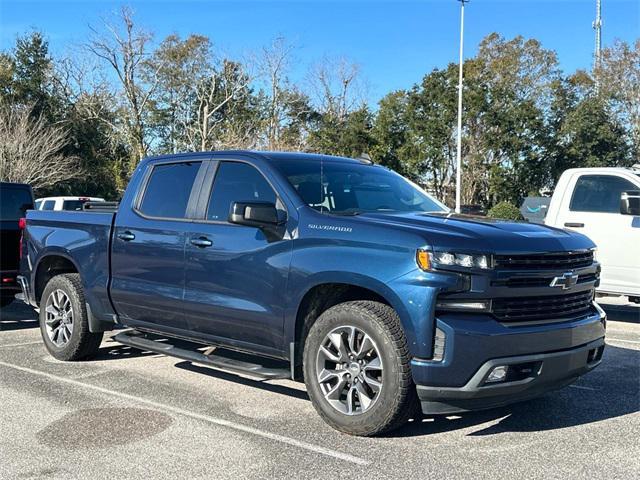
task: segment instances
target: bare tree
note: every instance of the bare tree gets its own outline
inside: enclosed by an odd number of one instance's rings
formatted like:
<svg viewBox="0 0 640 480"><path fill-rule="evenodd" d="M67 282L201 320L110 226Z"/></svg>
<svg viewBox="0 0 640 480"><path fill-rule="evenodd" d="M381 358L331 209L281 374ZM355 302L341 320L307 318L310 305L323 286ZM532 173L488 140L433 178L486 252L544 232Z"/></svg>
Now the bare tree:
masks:
<svg viewBox="0 0 640 480"><path fill-rule="evenodd" d="M105 32L101 32L91 27L93 37L87 46L88 50L109 64L115 73L122 87L125 101L123 110L124 116L122 127L136 155L138 161L148 154L150 142L147 136L147 121L151 98L158 84L157 76L149 75L150 81L145 83L141 77L143 63L149 56L149 45L152 39L152 34L138 27L134 24L132 11L127 7L123 7L120 12L119 17L120 26L104 21Z"/></svg>
<svg viewBox="0 0 640 480"><path fill-rule="evenodd" d="M277 37L269 46L262 49L260 57L258 61L260 77L264 86L266 97L264 125L264 138L266 146L269 150L299 150L304 148L306 133L306 121L312 112L307 96L290 83L288 78L294 47L282 37Z"/></svg>
<svg viewBox="0 0 640 480"><path fill-rule="evenodd" d="M68 138L66 130L62 127L48 125L44 119L40 116L33 118L33 108L1 106L0 111L0 180L13 182L28 183L36 190L52 186L60 182L78 177L83 174L79 167L79 163L76 157L64 155L63 150L68 144Z"/></svg>
<svg viewBox="0 0 640 480"><path fill-rule="evenodd" d="M266 124L266 135L267 145L270 150L275 150L279 149L280 126L283 120L285 109L283 102L283 91L286 87L287 80L286 76L289 65L292 46L286 43L283 37L279 37L274 40L270 46L262 49L262 54L260 64L260 73L264 78L270 93L269 97Z"/></svg>
<svg viewBox="0 0 640 480"><path fill-rule="evenodd" d="M55 66L55 74L52 79L55 83L58 90L67 103L81 113L83 118L87 120L97 120L107 125L112 137L111 140L115 142L120 140L122 135L122 122L118 122L115 114L118 110L118 103L117 96L104 72L98 64L98 59L90 58L86 56L69 54L59 60Z"/></svg>
<svg viewBox="0 0 640 480"><path fill-rule="evenodd" d="M308 82L320 113L331 116L339 121L344 121L348 114L360 107L365 103L364 87L359 77L359 66L344 58L330 59L325 57L321 62L313 66L308 76Z"/></svg>
<svg viewBox="0 0 640 480"><path fill-rule="evenodd" d="M240 102L249 92L248 87L252 78L242 64L224 59L217 65L212 65L200 76L193 80L194 93L197 100L194 110L188 119L183 119L183 127L189 142L194 150L204 151L214 149L217 143L215 137L216 127L226 120L225 109L232 103Z"/></svg>

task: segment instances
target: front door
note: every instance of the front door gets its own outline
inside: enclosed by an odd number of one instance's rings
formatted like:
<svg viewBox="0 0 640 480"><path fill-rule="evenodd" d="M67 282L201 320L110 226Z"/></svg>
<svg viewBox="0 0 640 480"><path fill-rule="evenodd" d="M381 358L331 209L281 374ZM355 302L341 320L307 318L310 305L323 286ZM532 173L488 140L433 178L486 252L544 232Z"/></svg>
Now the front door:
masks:
<svg viewBox="0 0 640 480"><path fill-rule="evenodd" d="M637 249L640 244L640 218L636 216L624 215L620 213L620 198L623 191L640 190L640 186L636 185L627 179L613 174L586 174L580 174L569 184L573 186L568 208L562 208L559 225L587 235L597 246L596 258L602 265L601 283L598 290L618 292L637 292L640 281L640 256Z"/></svg>
<svg viewBox="0 0 640 480"><path fill-rule="evenodd" d="M164 330L187 330L183 308L185 245L187 233L193 228L189 220L192 202L197 195L197 185L203 174L198 175L200 169L205 170L206 161L182 161L170 163L158 163L150 165L145 177L142 190L130 208L123 205L116 217L112 251L112 268L111 295L116 311L125 324L152 327Z"/></svg>
<svg viewBox="0 0 640 480"><path fill-rule="evenodd" d="M227 222L232 202L271 202L284 208L272 186L254 165L238 161L221 161L217 166L203 221L194 225L194 229L186 243L185 303L185 314L192 330L234 345L278 350L282 348L285 295L292 247L290 240L269 238L258 228L232 224Z"/></svg>

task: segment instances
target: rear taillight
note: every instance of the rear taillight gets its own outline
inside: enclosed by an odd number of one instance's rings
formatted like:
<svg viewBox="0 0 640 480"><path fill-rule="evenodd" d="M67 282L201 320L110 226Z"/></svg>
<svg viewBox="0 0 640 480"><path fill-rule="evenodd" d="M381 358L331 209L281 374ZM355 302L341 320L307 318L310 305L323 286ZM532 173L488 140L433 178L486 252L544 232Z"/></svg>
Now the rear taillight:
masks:
<svg viewBox="0 0 640 480"><path fill-rule="evenodd" d="M26 218L20 218L18 223L20 231L19 250L19 258L22 259L23 255L23 248L24 232L26 228Z"/></svg>

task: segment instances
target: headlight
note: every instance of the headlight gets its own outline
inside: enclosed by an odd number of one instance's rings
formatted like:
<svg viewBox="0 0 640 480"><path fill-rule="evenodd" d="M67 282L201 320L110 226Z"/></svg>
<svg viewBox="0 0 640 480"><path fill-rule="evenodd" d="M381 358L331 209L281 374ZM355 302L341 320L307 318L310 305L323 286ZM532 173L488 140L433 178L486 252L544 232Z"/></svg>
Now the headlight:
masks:
<svg viewBox="0 0 640 480"><path fill-rule="evenodd" d="M417 253L417 262L420 268L424 270L432 270L433 268L459 267L474 269L491 269L490 257L486 255L471 254L454 252L431 252L420 249Z"/></svg>

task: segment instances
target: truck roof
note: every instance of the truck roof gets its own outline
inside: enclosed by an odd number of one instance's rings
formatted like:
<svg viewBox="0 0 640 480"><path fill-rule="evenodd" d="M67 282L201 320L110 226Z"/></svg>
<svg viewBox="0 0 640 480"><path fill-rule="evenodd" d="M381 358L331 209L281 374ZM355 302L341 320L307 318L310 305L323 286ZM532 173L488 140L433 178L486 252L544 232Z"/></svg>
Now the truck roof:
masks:
<svg viewBox="0 0 640 480"><path fill-rule="evenodd" d="M4 187L9 187L16 188L14 187L22 188L26 188L30 189L31 187L30 185L25 183L6 182L2 181L4 182L0 182L0 185Z"/></svg>
<svg viewBox="0 0 640 480"><path fill-rule="evenodd" d="M566 172L577 172L596 173L619 172L626 172L636 174L640 174L640 165L635 165L632 167L599 167L577 168L572 168L565 171Z"/></svg>
<svg viewBox="0 0 640 480"><path fill-rule="evenodd" d="M246 155L263 158L269 161L276 162L284 161L329 162L362 163L371 163L363 158L358 159L313 153L293 152L278 152L266 151L244 150L227 150L225 151L215 151L197 152L173 154L151 157L147 157L143 162L151 162L179 158L209 157L212 155Z"/></svg>
<svg viewBox="0 0 640 480"><path fill-rule="evenodd" d="M49 197L45 197L37 198L36 201L59 200L64 200L62 201L71 200L83 200L100 201L104 201L104 199L100 197L78 196L53 196Z"/></svg>

